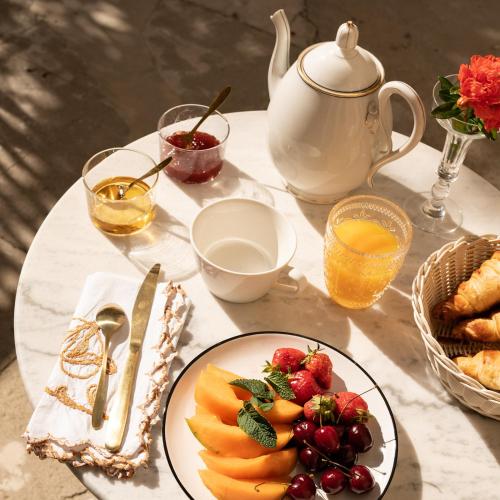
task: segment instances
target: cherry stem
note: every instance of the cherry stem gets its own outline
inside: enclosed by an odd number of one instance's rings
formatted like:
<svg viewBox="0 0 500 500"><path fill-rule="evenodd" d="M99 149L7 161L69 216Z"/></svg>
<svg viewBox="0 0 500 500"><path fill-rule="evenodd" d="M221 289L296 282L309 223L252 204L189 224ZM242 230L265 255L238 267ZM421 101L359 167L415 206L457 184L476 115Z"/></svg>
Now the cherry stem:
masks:
<svg viewBox="0 0 500 500"><path fill-rule="evenodd" d="M381 471L380 471L372 467L366 466L365 464L365 467L367 467L372 470L382 475L386 475L388 473Z"/></svg>
<svg viewBox="0 0 500 500"><path fill-rule="evenodd" d="M292 483L274 482L270 481L266 481L264 482L258 483L258 484L254 486L254 490L259 493L260 493L260 489L259 491L258 487L264 484L277 484L285 486L288 486Z"/></svg>
<svg viewBox="0 0 500 500"><path fill-rule="evenodd" d="M378 387L379 386L375 385L374 386L367 390L366 390L352 398L353 399L349 400L347 404L345 404L342 410L338 415L336 423L338 424L342 415L346 409L350 404L353 401L364 394L365 394Z"/></svg>
<svg viewBox="0 0 500 500"><path fill-rule="evenodd" d="M384 447L387 443L389 443L397 440L396 439L396 438L395 438L385 441L382 443Z"/></svg>
<svg viewBox="0 0 500 500"><path fill-rule="evenodd" d="M344 469L349 472L349 469L343 465L340 464L332 460L315 447L310 444L310 443L306 441L307 445L312 449L315 451L328 462L336 466L341 469ZM350 477L350 475L345 473L346 472L342 471L343 473L349 477Z"/></svg>

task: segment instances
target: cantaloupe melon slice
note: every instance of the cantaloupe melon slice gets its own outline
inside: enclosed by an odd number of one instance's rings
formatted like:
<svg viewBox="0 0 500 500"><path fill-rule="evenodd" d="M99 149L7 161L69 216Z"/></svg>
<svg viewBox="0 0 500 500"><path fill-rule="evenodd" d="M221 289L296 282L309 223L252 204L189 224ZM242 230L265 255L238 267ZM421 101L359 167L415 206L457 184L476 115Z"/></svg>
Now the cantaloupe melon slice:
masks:
<svg viewBox="0 0 500 500"><path fill-rule="evenodd" d="M274 448L266 448L253 439L237 426L227 425L215 419L201 415L186 419L191 431L204 447L218 455L230 457L253 458L280 450L286 446L292 436L291 425L274 425L277 436L277 446Z"/></svg>
<svg viewBox="0 0 500 500"><path fill-rule="evenodd" d="M196 405L195 414L197 416L205 416L211 418L213 418L220 421L220 418L216 415L210 412L210 411L203 407L199 405Z"/></svg>
<svg viewBox="0 0 500 500"><path fill-rule="evenodd" d="M206 367L207 372L213 373L221 377L224 381L228 383L234 380L244 378L243 376L238 375L212 364L208 364ZM236 386L230 385L231 388L239 400L247 400L251 398L251 393L241 388Z"/></svg>
<svg viewBox="0 0 500 500"><path fill-rule="evenodd" d="M288 478L277 478L271 481L271 479L237 480L210 470L199 470L200 477L205 485L218 500L280 500L285 494L287 487Z"/></svg>
<svg viewBox="0 0 500 500"><path fill-rule="evenodd" d="M284 450L278 451L258 457L249 459L230 457L223 457L207 450L203 450L199 452L208 469L228 476L235 479L242 479L265 478L289 475L295 467L297 460L297 452L296 448L289 448Z"/></svg>
<svg viewBox="0 0 500 500"><path fill-rule="evenodd" d="M219 416L223 422L232 425L237 424L237 415L243 404L232 389L232 386L221 377L213 371L206 370L201 373L195 385L195 400L198 405L202 406L214 414ZM274 402L273 408L267 412L260 412L265 416L267 420L273 424L278 424L291 423L301 415L303 411L302 407L284 399L279 399Z"/></svg>

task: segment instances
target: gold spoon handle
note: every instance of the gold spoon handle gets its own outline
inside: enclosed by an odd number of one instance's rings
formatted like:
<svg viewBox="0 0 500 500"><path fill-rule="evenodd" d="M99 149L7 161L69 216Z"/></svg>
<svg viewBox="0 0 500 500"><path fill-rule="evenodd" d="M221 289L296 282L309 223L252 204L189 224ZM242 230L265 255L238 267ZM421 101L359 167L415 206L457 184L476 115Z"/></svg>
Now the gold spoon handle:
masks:
<svg viewBox="0 0 500 500"><path fill-rule="evenodd" d="M207 110L201 118L193 128L186 136L186 144L188 145L192 142L194 135L197 130L206 119L226 100L231 91L231 87L227 86L216 96L209 106Z"/></svg>
<svg viewBox="0 0 500 500"><path fill-rule="evenodd" d="M102 358L102 362L100 372L100 376L96 392L92 415L92 427L95 429L99 429L102 425L106 395L107 360L108 359L109 341L109 337L105 334L105 339Z"/></svg>
<svg viewBox="0 0 500 500"><path fill-rule="evenodd" d="M141 177L137 178L129 184L123 192L123 195L135 184L142 180L143 180L161 171L166 166L171 162L172 158L173 157L167 157L167 158L151 169L143 175Z"/></svg>

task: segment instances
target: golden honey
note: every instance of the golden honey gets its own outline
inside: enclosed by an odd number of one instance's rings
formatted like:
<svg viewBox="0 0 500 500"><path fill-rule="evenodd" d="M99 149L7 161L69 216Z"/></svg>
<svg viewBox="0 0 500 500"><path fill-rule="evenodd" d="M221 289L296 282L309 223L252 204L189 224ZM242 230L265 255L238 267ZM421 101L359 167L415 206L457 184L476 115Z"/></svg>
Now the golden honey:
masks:
<svg viewBox="0 0 500 500"><path fill-rule="evenodd" d="M122 200L119 195L120 185L124 190L135 178L125 176L117 176L105 179L94 186L92 190L94 195L89 206L91 220L99 229L106 233L116 235L128 235L133 234L147 227L154 218L154 200L152 191L149 185L141 180L126 191Z"/></svg>

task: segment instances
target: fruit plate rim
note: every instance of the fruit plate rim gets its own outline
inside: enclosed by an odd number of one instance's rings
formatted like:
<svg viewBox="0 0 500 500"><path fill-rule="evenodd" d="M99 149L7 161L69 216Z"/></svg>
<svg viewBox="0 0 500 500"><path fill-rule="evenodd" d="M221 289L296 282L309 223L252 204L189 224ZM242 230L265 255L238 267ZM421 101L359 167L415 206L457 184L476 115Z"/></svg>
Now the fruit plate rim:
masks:
<svg viewBox="0 0 500 500"><path fill-rule="evenodd" d="M394 452L394 459L388 480L383 491L380 492L379 499L383 498L388 490L394 476L398 460L399 442L397 427L393 412L389 403L381 388L370 374L357 362L351 357L339 349L323 341L299 333L276 330L261 330L252 332L242 333L222 340L201 351L186 364L173 383L168 394L162 418L162 440L163 448L170 469L177 483L190 500L195 500L193 496L189 493L177 474L171 460L166 441L165 430L168 408L177 385L189 369L201 358L209 352L229 342L235 341L242 338L253 336L269 334L274 334L287 335L304 339L324 346L336 352L350 361L368 377L373 383L376 390L382 398L387 408L393 426L395 447Z"/></svg>

